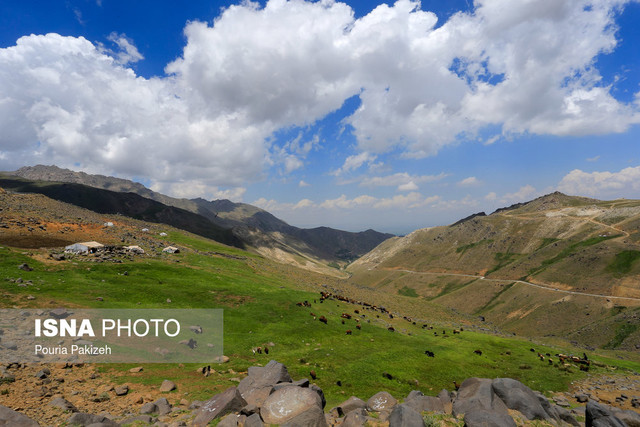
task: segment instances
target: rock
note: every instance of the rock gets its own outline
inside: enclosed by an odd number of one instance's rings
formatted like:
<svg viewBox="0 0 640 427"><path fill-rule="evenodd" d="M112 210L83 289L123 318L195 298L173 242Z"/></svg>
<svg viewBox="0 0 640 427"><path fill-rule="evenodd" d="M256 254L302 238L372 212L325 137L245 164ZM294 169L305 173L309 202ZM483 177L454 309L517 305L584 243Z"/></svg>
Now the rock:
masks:
<svg viewBox="0 0 640 427"><path fill-rule="evenodd" d="M129 389L128 385L122 385L117 387L116 387L114 391L117 396L123 396L127 394L129 390Z"/></svg>
<svg viewBox="0 0 640 427"><path fill-rule="evenodd" d="M20 265L19 264L18 268L24 271L33 271L33 267L32 269L28 264L24 263Z"/></svg>
<svg viewBox="0 0 640 427"><path fill-rule="evenodd" d="M563 407L569 407L571 406L569 402L565 397L561 396L553 396L552 399L556 405Z"/></svg>
<svg viewBox="0 0 640 427"><path fill-rule="evenodd" d="M325 396L323 391L320 387L315 384L311 384L309 387L309 388L317 393L320 397L322 405L322 409L324 409L326 405L326 401Z"/></svg>
<svg viewBox="0 0 640 427"><path fill-rule="evenodd" d="M39 379L43 379L47 378L50 374L50 370L46 368L45 369L38 371L35 375L35 377Z"/></svg>
<svg viewBox="0 0 640 427"><path fill-rule="evenodd" d="M442 389L438 395L438 398L442 401L444 410L446 414L451 414L452 410L452 402L450 393L446 390Z"/></svg>
<svg viewBox="0 0 640 427"><path fill-rule="evenodd" d="M64 411L74 412L78 412L78 409L70 402L62 397L56 397L49 402L49 406L56 407Z"/></svg>
<svg viewBox="0 0 640 427"><path fill-rule="evenodd" d="M160 387L160 391L163 392L169 392L175 390L177 387L175 383L169 380L164 380L161 385Z"/></svg>
<svg viewBox="0 0 640 427"><path fill-rule="evenodd" d="M586 406L585 421L585 427L624 427L625 425L620 419L613 415L609 409L604 406L593 401L589 401Z"/></svg>
<svg viewBox="0 0 640 427"><path fill-rule="evenodd" d="M249 416L248 416L244 422L244 427L262 427L265 425L264 424L261 419L259 414L255 413Z"/></svg>
<svg viewBox="0 0 640 427"><path fill-rule="evenodd" d="M464 425L467 427L516 427L516 424L512 417L507 413L498 412L484 409L472 409L464 413Z"/></svg>
<svg viewBox="0 0 640 427"><path fill-rule="evenodd" d="M115 422L104 416L79 412L74 414L68 418L67 423L71 425L75 425L88 426L94 424L99 424L106 427L117 427L120 425Z"/></svg>
<svg viewBox="0 0 640 427"><path fill-rule="evenodd" d="M341 425L343 427L362 427L366 425L367 419L367 414L366 410L362 407L351 410L348 414L347 414L343 421Z"/></svg>
<svg viewBox="0 0 640 427"><path fill-rule="evenodd" d="M397 404L397 400L387 392L381 391L368 399L367 404L367 410L375 412L389 411Z"/></svg>
<svg viewBox="0 0 640 427"><path fill-rule="evenodd" d="M255 413L259 413L260 408L257 406L252 404L248 404L243 408L241 409L240 413L243 415L249 416L254 414Z"/></svg>
<svg viewBox="0 0 640 427"><path fill-rule="evenodd" d="M320 407L313 406L307 410L295 416L288 421L282 424L282 427L327 427L326 419L322 410Z"/></svg>
<svg viewBox="0 0 640 427"><path fill-rule="evenodd" d="M56 309L50 310L49 314L53 317L57 319L62 319L68 317L71 313L66 310L67 309L62 308L58 308Z"/></svg>
<svg viewBox="0 0 640 427"><path fill-rule="evenodd" d="M506 404L494 393L492 385L492 380L481 378L467 378L461 385L453 405L452 413L455 416L469 412L472 410L481 410L503 414L508 414L508 410Z"/></svg>
<svg viewBox="0 0 640 427"><path fill-rule="evenodd" d="M576 394L574 397L576 398L577 402L582 403L586 403L589 399L589 397L585 394Z"/></svg>
<svg viewBox="0 0 640 427"><path fill-rule="evenodd" d="M405 404L410 407L417 412L420 413L424 411L440 413L445 413L445 409L443 403L439 398L431 396L419 396L415 395L412 399L407 398L405 401Z"/></svg>
<svg viewBox="0 0 640 427"><path fill-rule="evenodd" d="M338 416L344 416L357 409L366 409L367 403L360 399L352 395L351 397L339 405L337 406ZM366 413L365 416L366 418Z"/></svg>
<svg viewBox="0 0 640 427"><path fill-rule="evenodd" d="M206 426L212 420L228 413L238 411L247 405L247 403L242 397L239 391L236 387L231 387L224 392L214 396L203 404L198 410L192 425L195 426Z"/></svg>
<svg viewBox="0 0 640 427"><path fill-rule="evenodd" d="M274 387L270 386L264 386L266 387L255 388L247 390L243 395L243 397L248 404L252 404L260 407L263 403L269 396L274 390Z"/></svg>
<svg viewBox="0 0 640 427"><path fill-rule="evenodd" d="M139 366L140 367L136 367L129 369L130 374L131 373L138 373L143 371L143 367Z"/></svg>
<svg viewBox="0 0 640 427"><path fill-rule="evenodd" d="M510 378L498 378L493 380L492 385L494 393L505 403L508 408L519 411L529 420L537 419L544 420L548 420L553 418L544 410L537 397L531 389L520 382Z"/></svg>
<svg viewBox="0 0 640 427"><path fill-rule="evenodd" d="M388 419L389 427L414 427L425 426L425 423L420 413L413 409L407 404L401 404L395 406ZM427 397L425 396L419 396L422 397Z"/></svg>
<svg viewBox="0 0 640 427"><path fill-rule="evenodd" d="M617 410L613 412L613 415L630 427L640 427L640 414L631 410Z"/></svg>
<svg viewBox="0 0 640 427"><path fill-rule="evenodd" d="M292 380L285 366L284 365L273 360L271 360L268 364L263 367L249 367L247 377L245 378L239 383L238 388L239 392L244 396L249 390L263 387L274 386L280 383L290 383Z"/></svg>
<svg viewBox="0 0 640 427"><path fill-rule="evenodd" d="M0 425L12 426L29 427L38 427L40 424L25 415L15 411L7 407L0 405Z"/></svg>
<svg viewBox="0 0 640 427"><path fill-rule="evenodd" d="M150 414L157 413L158 409L155 403L149 402L147 403L146 403L140 408L139 413L142 414Z"/></svg>
<svg viewBox="0 0 640 427"><path fill-rule="evenodd" d="M296 417L314 407L317 407L322 415L322 421L325 422L324 415L322 412L322 402L320 397L316 392L309 388L291 387L287 387L276 391L267 398L260 410L260 415L266 424L283 424L289 422Z"/></svg>
<svg viewBox="0 0 640 427"><path fill-rule="evenodd" d="M223 418L221 420L218 424L217 426L220 427L237 427L239 423L238 423L240 416L232 413L227 415Z"/></svg>
<svg viewBox="0 0 640 427"><path fill-rule="evenodd" d="M567 409L557 406L555 406L554 409L556 412L559 418L566 423L578 427L581 425L577 421L571 414Z"/></svg>
<svg viewBox="0 0 640 427"><path fill-rule="evenodd" d="M155 406L156 406L158 415L165 415L171 413L172 407L172 406L168 401L166 398L160 398L154 402Z"/></svg>
<svg viewBox="0 0 640 427"><path fill-rule="evenodd" d="M127 425L131 424L138 425L134 423L140 423L140 422L148 424L150 424L153 422L153 418L151 416L147 415L139 415L137 416L131 417L123 420L119 423L122 425Z"/></svg>
<svg viewBox="0 0 640 427"><path fill-rule="evenodd" d="M534 391L535 396L538 398L538 401L547 414L552 418L556 420L560 418L559 412L558 412L557 408L561 408L556 405L552 405L546 397L541 393L537 391Z"/></svg>

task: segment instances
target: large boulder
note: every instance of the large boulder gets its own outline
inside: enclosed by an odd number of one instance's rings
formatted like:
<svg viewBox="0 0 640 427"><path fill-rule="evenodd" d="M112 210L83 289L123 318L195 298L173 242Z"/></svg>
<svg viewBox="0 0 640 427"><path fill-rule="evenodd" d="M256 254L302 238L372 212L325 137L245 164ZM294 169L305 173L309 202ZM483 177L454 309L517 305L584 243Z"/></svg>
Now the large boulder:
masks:
<svg viewBox="0 0 640 427"><path fill-rule="evenodd" d="M510 378L498 378L493 380L492 384L493 390L498 397L504 402L509 409L516 410L520 412L529 420L537 419L542 420L548 420L553 418L543 409L538 398L531 389L520 382Z"/></svg>
<svg viewBox="0 0 640 427"><path fill-rule="evenodd" d="M567 409L560 407L556 405L554 408L559 418L566 423L576 427L580 427L580 424Z"/></svg>
<svg viewBox="0 0 640 427"><path fill-rule="evenodd" d="M206 426L211 421L216 418L231 412L239 411L247 405L247 404L236 387L231 387L224 392L214 396L203 404L198 410L192 425L195 426Z"/></svg>
<svg viewBox="0 0 640 427"><path fill-rule="evenodd" d="M305 411L297 415L286 422L282 424L282 427L327 427L326 419L323 410L319 407L313 406Z"/></svg>
<svg viewBox="0 0 640 427"><path fill-rule="evenodd" d="M382 391L377 393L368 399L367 404L367 410L371 412L378 412L389 411L397 404L397 400L391 395L387 391Z"/></svg>
<svg viewBox="0 0 640 427"><path fill-rule="evenodd" d="M0 405L0 426L32 427L37 427L40 425L38 423L25 415L15 411L7 407Z"/></svg>
<svg viewBox="0 0 640 427"><path fill-rule="evenodd" d="M239 383L238 388L239 392L244 396L252 389L257 389L271 386L272 387L280 383L289 383L293 381L284 365L273 360L271 360L268 364L263 367L250 367L248 370L248 375Z"/></svg>
<svg viewBox="0 0 640 427"><path fill-rule="evenodd" d="M351 397L337 406L337 411L340 416L346 415L354 410L362 408L362 409L366 408L367 404L363 400L358 398L352 395Z"/></svg>
<svg viewBox="0 0 640 427"><path fill-rule="evenodd" d="M613 415L619 419L630 427L640 427L640 414L631 410L618 410L613 412Z"/></svg>
<svg viewBox="0 0 640 427"><path fill-rule="evenodd" d="M367 413L365 409L361 407L361 408L352 409L345 417L341 425L343 427L362 427L366 425L367 419Z"/></svg>
<svg viewBox="0 0 640 427"><path fill-rule="evenodd" d="M507 413L498 412L490 410L480 409L475 408L465 412L464 419L464 423L465 427L516 427L517 425L511 416Z"/></svg>
<svg viewBox="0 0 640 427"><path fill-rule="evenodd" d="M264 402L260 410L260 415L266 424L283 424L289 422L299 415L315 407L322 413L322 402L320 396L313 390L309 388L293 387L287 387L276 391L269 396ZM322 419L324 422L324 414L322 414Z"/></svg>
<svg viewBox="0 0 640 427"><path fill-rule="evenodd" d="M615 416L612 413L608 408L593 401L589 401L586 406L585 421L585 427L626 427L625 423Z"/></svg>
<svg viewBox="0 0 640 427"><path fill-rule="evenodd" d="M76 412L68 418L67 423L73 425L87 426L96 424L105 427L118 427L119 424L102 415L98 415L85 413Z"/></svg>
<svg viewBox="0 0 640 427"><path fill-rule="evenodd" d="M452 410L452 402L450 393L446 390L442 389L438 395L438 397L442 402L444 410L446 414L451 414Z"/></svg>
<svg viewBox="0 0 640 427"><path fill-rule="evenodd" d="M442 402L438 397L428 396L414 396L412 399L406 398L404 403L419 413L426 411L428 412L445 413L445 408Z"/></svg>
<svg viewBox="0 0 640 427"><path fill-rule="evenodd" d="M503 414L508 414L508 409L504 402L497 396L493 390L491 379L479 378L467 378L461 385L453 405L453 415L456 416L475 410L481 410Z"/></svg>
<svg viewBox="0 0 640 427"><path fill-rule="evenodd" d="M389 423L389 427L424 427L425 423L420 413L416 411L406 404L401 404L395 406L388 419Z"/></svg>

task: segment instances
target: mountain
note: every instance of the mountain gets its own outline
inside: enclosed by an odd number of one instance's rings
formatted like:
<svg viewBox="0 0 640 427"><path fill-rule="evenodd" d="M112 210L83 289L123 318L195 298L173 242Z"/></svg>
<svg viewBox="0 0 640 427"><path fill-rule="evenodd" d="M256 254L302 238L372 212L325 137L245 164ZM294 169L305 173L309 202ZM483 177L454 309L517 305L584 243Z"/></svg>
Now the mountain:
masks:
<svg viewBox="0 0 640 427"><path fill-rule="evenodd" d="M549 336L569 339L586 345L633 349L640 348L640 200L625 200L606 201L570 196L556 192L525 203L498 210L490 215L476 214L452 225L418 230L404 237L389 239L349 266L352 283L432 301L468 314L475 315L507 331L530 336Z"/></svg>
<svg viewBox="0 0 640 427"><path fill-rule="evenodd" d="M31 167L24 167L6 174L37 182L52 182L71 183L119 193L131 193L167 206L187 211L205 218L219 228L230 230L238 241L259 253L283 262L301 265L307 268L325 271L328 264L336 265L345 264L366 253L393 235L369 230L357 233L349 232L323 227L304 229L292 226L266 211L248 204L232 202L228 200L180 199L167 196L153 191L140 184L128 180L100 175L92 175L51 166L38 165Z"/></svg>

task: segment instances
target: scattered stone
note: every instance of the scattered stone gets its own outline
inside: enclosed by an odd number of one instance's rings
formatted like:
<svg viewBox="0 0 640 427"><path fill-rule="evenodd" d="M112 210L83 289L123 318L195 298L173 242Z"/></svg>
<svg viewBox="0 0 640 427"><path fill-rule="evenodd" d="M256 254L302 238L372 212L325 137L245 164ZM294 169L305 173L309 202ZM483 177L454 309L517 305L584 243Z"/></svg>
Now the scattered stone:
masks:
<svg viewBox="0 0 640 427"><path fill-rule="evenodd" d="M507 413L493 411L489 410L475 408L465 413L464 418L464 423L466 427L516 427L516 424L512 417Z"/></svg>
<svg viewBox="0 0 640 427"><path fill-rule="evenodd" d="M35 377L39 379L43 379L47 378L50 374L50 370L47 368L44 369L39 371L35 374Z"/></svg>
<svg viewBox="0 0 640 427"><path fill-rule="evenodd" d="M494 412L504 414L508 414L508 409L504 402L494 393L491 379L479 378L467 378L461 385L458 391L457 397L453 403L453 408L452 412L454 416L467 413L473 410L482 410L490 412Z"/></svg>
<svg viewBox="0 0 640 427"><path fill-rule="evenodd" d="M589 401L586 406L585 421L585 426L610 427L625 427L625 424L620 419L613 415L609 409L602 405L593 401Z"/></svg>
<svg viewBox="0 0 640 427"><path fill-rule="evenodd" d="M319 409L319 413L322 414L322 421L324 422L324 415L322 412L322 402L320 397L316 392L309 388L291 387L287 387L276 391L267 398L260 409L260 413L262 418L266 424L282 424L290 422L299 415L315 407ZM318 411L310 415L313 418ZM290 424L293 425L307 425L305 424Z"/></svg>
<svg viewBox="0 0 640 427"><path fill-rule="evenodd" d="M74 412L78 412L78 409L70 402L62 397L57 397L53 399L52 399L48 406L56 407L64 411Z"/></svg>
<svg viewBox="0 0 640 427"><path fill-rule="evenodd" d="M585 394L577 394L574 396L579 403L586 403L589 399L589 397Z"/></svg>
<svg viewBox="0 0 640 427"><path fill-rule="evenodd" d="M24 263L20 265L19 264L18 268L24 271L33 271L33 267L32 269L28 264Z"/></svg>
<svg viewBox="0 0 640 427"><path fill-rule="evenodd" d="M117 427L120 425L105 416L85 413L76 412L66 422L71 425L76 425L87 426L97 424L103 427Z"/></svg>
<svg viewBox="0 0 640 427"><path fill-rule="evenodd" d="M567 408L571 406L570 403L565 397L561 396L554 396L552 399L556 405Z"/></svg>
<svg viewBox="0 0 640 427"><path fill-rule="evenodd" d="M212 420L228 413L238 411L247 405L247 402L245 401L236 387L231 387L224 392L214 396L202 405L198 411L192 425L196 427L201 426L206 426Z"/></svg>
<svg viewBox="0 0 640 427"><path fill-rule="evenodd" d="M161 385L160 388L160 392L169 392L174 390L177 388L176 384L172 381L168 380L164 380Z"/></svg>
<svg viewBox="0 0 640 427"><path fill-rule="evenodd" d="M244 427L261 427L265 426L261 419L259 414L256 413L249 416L248 415L246 419L244 422Z"/></svg>
<svg viewBox="0 0 640 427"><path fill-rule="evenodd" d="M342 416L346 415L355 410L360 409L365 409L368 404L361 399L354 396L352 396L337 407L338 415ZM365 416L366 418L366 413Z"/></svg>
<svg viewBox="0 0 640 427"><path fill-rule="evenodd" d="M0 425L12 426L31 427L39 427L39 424L35 421L28 417L7 407L0 405Z"/></svg>
<svg viewBox="0 0 640 427"><path fill-rule="evenodd" d="M158 409L155 403L149 402L147 403L146 403L140 408L139 413L142 414L150 414L157 413Z"/></svg>
<svg viewBox="0 0 640 427"><path fill-rule="evenodd" d="M128 385L122 385L117 387L116 387L114 391L117 396L123 396L127 394L129 390L129 389Z"/></svg>
<svg viewBox="0 0 640 427"><path fill-rule="evenodd" d="M370 398L367 402L367 410L369 411L378 412L389 411L397 404L397 400L386 391L381 391Z"/></svg>
<svg viewBox="0 0 640 427"><path fill-rule="evenodd" d="M346 415L341 425L343 427L362 427L366 425L367 419L367 414L366 410L362 407L351 410L347 415Z"/></svg>
<svg viewBox="0 0 640 427"><path fill-rule="evenodd" d="M172 405L170 404L166 398L161 398L157 400L154 403L157 409L157 413L160 415L165 415L171 413L172 409Z"/></svg>
<svg viewBox="0 0 640 427"><path fill-rule="evenodd" d="M139 366L140 367L136 367L129 369L130 374L131 373L138 373L143 371L143 367Z"/></svg>
<svg viewBox="0 0 640 427"><path fill-rule="evenodd" d="M415 427L426 426L421 414L406 404L399 404L394 407L388 419L389 427ZM426 397L425 395L420 397Z"/></svg>

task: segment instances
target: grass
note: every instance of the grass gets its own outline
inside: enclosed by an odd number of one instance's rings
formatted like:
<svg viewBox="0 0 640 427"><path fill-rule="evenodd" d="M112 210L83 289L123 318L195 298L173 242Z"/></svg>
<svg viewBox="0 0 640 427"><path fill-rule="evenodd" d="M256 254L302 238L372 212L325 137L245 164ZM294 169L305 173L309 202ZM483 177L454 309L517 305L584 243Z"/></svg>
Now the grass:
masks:
<svg viewBox="0 0 640 427"><path fill-rule="evenodd" d="M582 378L584 374L561 372L550 366L538 364L530 351L531 343L525 339L507 338L465 330L462 334L442 337L398 318L392 320L371 311L361 311L365 316L342 323L339 314L363 308L337 301L316 302L320 294L303 289L323 289L311 280L309 274L272 263L260 257L186 233L171 232L167 239L184 249L180 254L146 258L121 264L84 262L79 258L71 262L42 263L16 249L0 248L0 292L4 295L2 306L36 307L61 306L96 308L224 308L224 353L232 359L228 364L211 366L218 372L207 379L195 373L198 364L146 364L142 375L120 375L133 365L105 364L99 368L116 381L159 385L163 379L171 379L178 384L181 395L190 400L203 400L235 384L230 378L239 377L251 366L266 364L271 358L284 363L294 379L309 377L310 370L315 370L318 376L316 382L325 392L329 408L353 395L366 399L382 389L401 399L415 388L430 396L469 377L511 377L519 380L536 390L566 390L570 382ZM612 359L602 359L605 364L639 370L638 364ZM253 355L250 348L274 342L269 355ZM22 288L6 279L19 278L33 281L33 286ZM543 352L571 352L572 349L545 347ZM329 319L326 326L313 318L311 312ZM28 272L16 267L25 262L35 269ZM296 302L306 300L312 303L311 308L297 306ZM532 365L530 370L518 369L524 362ZM426 358L425 349L434 352L435 358ZM383 371L392 374L392 380L382 377ZM482 356L473 355L475 349L482 349ZM35 295L35 301L27 300L27 295ZM355 329L356 321L362 325L362 330ZM347 329L353 330L352 336L344 334ZM389 324L398 332L387 331ZM439 319L424 319L432 324Z"/></svg>
<svg viewBox="0 0 640 427"><path fill-rule="evenodd" d="M640 257L640 251L634 250L626 250L616 254L614 259L606 268L607 271L611 273L615 276L619 277L626 274L630 272L634 264Z"/></svg>
<svg viewBox="0 0 640 427"><path fill-rule="evenodd" d="M404 287L398 290L398 294L401 295L409 297L417 297L419 296L416 291L416 290L407 286L404 286Z"/></svg>
<svg viewBox="0 0 640 427"><path fill-rule="evenodd" d="M483 239L483 240L465 245L456 248L456 253L460 253L462 255L468 250L480 245L485 244L489 244L493 242L493 239Z"/></svg>
<svg viewBox="0 0 640 427"><path fill-rule="evenodd" d="M493 256L497 264L484 275L487 276L492 273L501 269L511 263L515 261L519 256L519 254L507 252L507 253L498 252Z"/></svg>
<svg viewBox="0 0 640 427"><path fill-rule="evenodd" d="M533 275L543 270L549 266L558 262L580 249L583 248L595 245L604 241L621 236L619 235L599 236L593 237L577 242L571 244L567 247L563 249L555 256L542 262L540 266L529 270L528 274Z"/></svg>
<svg viewBox="0 0 640 427"><path fill-rule="evenodd" d="M560 240L561 239L555 238L543 238L541 243L540 244L536 249L536 251L537 251L556 242Z"/></svg>
<svg viewBox="0 0 640 427"><path fill-rule="evenodd" d="M606 344L603 348L608 349L615 349L619 347L626 339L638 329L638 325L625 323L620 325L617 330L616 334L610 342Z"/></svg>

